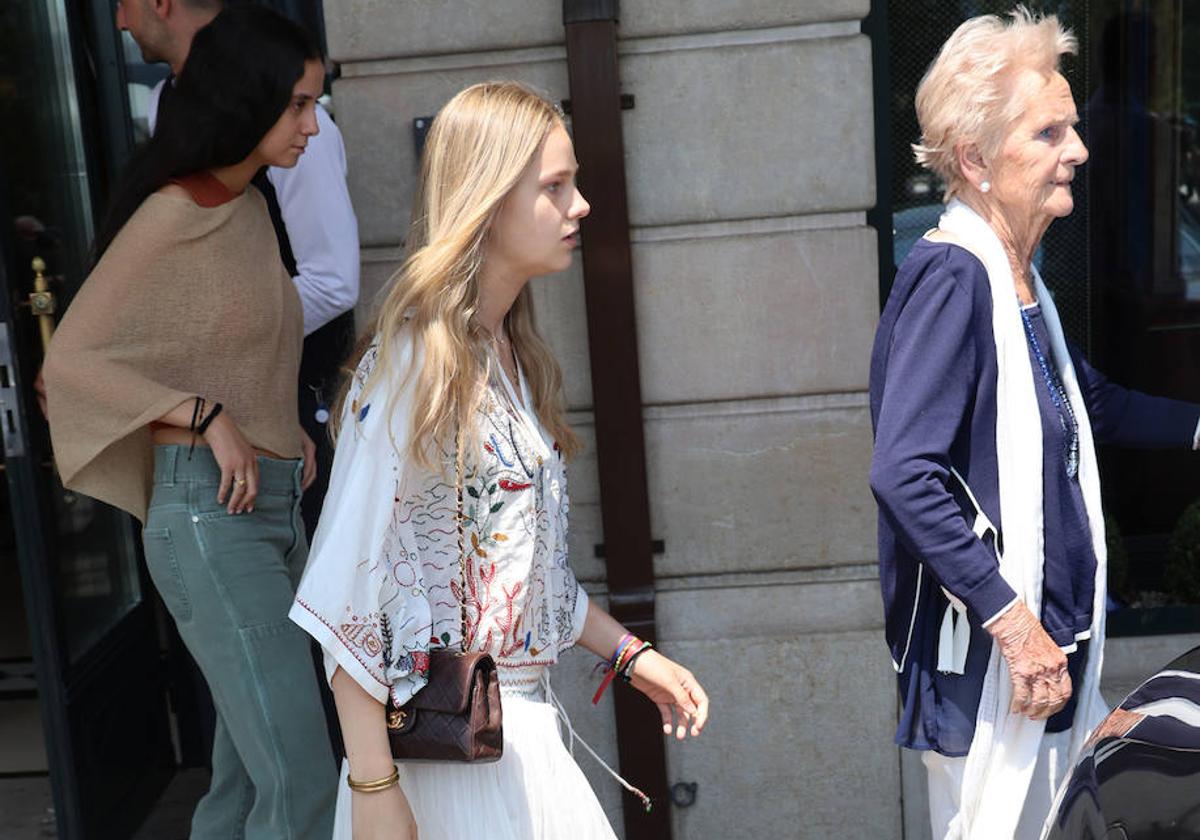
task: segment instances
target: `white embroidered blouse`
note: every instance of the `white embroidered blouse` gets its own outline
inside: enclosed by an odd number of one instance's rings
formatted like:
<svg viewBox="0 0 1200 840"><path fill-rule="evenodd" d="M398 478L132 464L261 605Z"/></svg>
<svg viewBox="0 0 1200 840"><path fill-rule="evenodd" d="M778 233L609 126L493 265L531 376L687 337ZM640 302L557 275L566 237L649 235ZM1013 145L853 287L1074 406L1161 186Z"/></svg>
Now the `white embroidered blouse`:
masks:
<svg viewBox="0 0 1200 840"><path fill-rule="evenodd" d="M327 679L340 667L381 703L389 691L400 706L426 683L430 647L459 647L461 636L459 534L455 523L457 500L453 452L444 455L446 477L420 469L407 458L415 376L404 378L403 372L420 367L420 355L409 340L398 341L392 383L381 383L362 401L362 389L379 353L373 345L358 366L344 408L328 491L308 561L289 616L323 646ZM490 652L498 664L502 686L532 691L543 670L581 636L588 602L567 562L568 502L564 458L531 409L529 387L520 372L521 402L501 371L478 415L477 444L464 454L462 503L468 649Z"/></svg>

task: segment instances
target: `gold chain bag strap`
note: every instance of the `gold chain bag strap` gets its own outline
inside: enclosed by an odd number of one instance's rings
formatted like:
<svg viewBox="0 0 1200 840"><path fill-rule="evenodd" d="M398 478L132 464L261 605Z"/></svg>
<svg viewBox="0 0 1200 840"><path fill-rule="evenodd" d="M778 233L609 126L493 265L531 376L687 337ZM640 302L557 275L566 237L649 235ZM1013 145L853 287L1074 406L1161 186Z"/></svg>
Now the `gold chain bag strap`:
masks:
<svg viewBox="0 0 1200 840"><path fill-rule="evenodd" d="M406 704L396 709L389 692L387 708L387 729L393 757L399 760L468 762L481 763L496 761L502 756L503 742L500 689L496 663L489 653L467 651L466 567L467 557L464 538L462 441L460 429L456 436L456 472L461 628L460 649L436 648L429 651L428 683Z"/></svg>

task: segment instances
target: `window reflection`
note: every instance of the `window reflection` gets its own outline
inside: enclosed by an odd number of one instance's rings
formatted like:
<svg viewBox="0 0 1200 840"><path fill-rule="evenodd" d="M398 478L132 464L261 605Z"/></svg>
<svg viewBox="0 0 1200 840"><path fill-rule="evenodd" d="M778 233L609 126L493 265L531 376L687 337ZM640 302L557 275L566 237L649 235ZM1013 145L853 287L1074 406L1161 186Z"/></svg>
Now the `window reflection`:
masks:
<svg viewBox="0 0 1200 840"><path fill-rule="evenodd" d="M0 257L6 259L7 291L15 301L32 291L34 257L43 259L52 290L60 302L69 300L86 275L93 224L93 184L84 129L87 100L79 98L75 83L76 55L70 48L67 6L63 1L20 0L0 4L0 226ZM125 513L63 489L51 462L47 429L35 407L26 411L34 465L44 478L39 498L14 500L8 494L7 476L0 471L0 562L12 564L12 552L17 544L44 545L53 580L55 603L38 605L31 618L36 622L52 616L70 664L78 662L141 602L132 520ZM40 335L27 308L14 308L11 327L12 349L25 383L32 381L42 358Z"/></svg>
<svg viewBox="0 0 1200 840"><path fill-rule="evenodd" d="M150 138L150 119L153 89L169 75L169 66L164 63L149 64L144 61L139 47L128 32L122 32L121 36L127 83L127 96L133 132L134 143L140 145Z"/></svg>

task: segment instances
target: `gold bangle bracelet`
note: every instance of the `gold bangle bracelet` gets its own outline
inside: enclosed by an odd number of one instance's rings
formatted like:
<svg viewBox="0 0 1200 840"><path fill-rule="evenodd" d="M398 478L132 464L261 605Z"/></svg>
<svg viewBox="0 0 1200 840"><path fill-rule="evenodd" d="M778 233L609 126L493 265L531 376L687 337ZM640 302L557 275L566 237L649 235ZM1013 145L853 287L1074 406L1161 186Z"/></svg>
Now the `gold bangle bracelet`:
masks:
<svg viewBox="0 0 1200 840"><path fill-rule="evenodd" d="M361 782L347 776L347 784L353 791L367 793L377 792L388 789L399 784L399 775L398 768L393 768L393 772L386 777L374 780Z"/></svg>

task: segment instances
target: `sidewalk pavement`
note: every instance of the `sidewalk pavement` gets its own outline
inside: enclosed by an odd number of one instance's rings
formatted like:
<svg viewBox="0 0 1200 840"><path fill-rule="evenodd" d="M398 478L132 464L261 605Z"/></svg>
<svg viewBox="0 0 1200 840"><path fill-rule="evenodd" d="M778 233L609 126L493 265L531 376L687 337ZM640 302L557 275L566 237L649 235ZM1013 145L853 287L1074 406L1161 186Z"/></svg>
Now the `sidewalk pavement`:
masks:
<svg viewBox="0 0 1200 840"><path fill-rule="evenodd" d="M0 838L7 840L45 840L58 837L55 825L49 779L45 775L33 776L0 777ZM133 840L187 840L190 817L195 804L207 788L209 777L206 770L189 769L178 772Z"/></svg>

